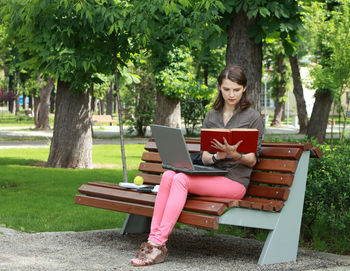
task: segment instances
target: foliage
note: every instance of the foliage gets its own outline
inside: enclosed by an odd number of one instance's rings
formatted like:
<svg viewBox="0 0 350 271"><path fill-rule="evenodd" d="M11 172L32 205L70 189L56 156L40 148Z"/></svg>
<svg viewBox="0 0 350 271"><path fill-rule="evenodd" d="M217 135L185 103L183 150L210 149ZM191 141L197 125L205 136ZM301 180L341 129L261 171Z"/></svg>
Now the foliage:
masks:
<svg viewBox="0 0 350 271"><path fill-rule="evenodd" d="M339 97L343 94L345 89L350 83L350 2L346 0L339 2L342 6L332 11L327 10L327 6L323 3L315 2L308 9L309 16L305 16L305 24L310 34L310 40L312 53L316 55L318 64L310 73L313 79L312 87L318 91L331 91L335 97Z"/></svg>
<svg viewBox="0 0 350 271"><path fill-rule="evenodd" d="M283 97L279 97L279 88L286 88L288 92L290 86L291 70L285 49L282 45L281 41L277 40L272 41L263 48L265 52L264 57L267 67L269 68L268 73L270 74L270 78L269 82L271 87L271 91L270 93L272 98L278 99L278 102L285 102L287 98L285 94ZM282 67L279 67L279 61L283 59L282 63Z"/></svg>
<svg viewBox="0 0 350 271"><path fill-rule="evenodd" d="M131 71L135 74L140 78L138 81L133 81L128 85L122 88L122 97L124 105L125 114L124 115L126 124L128 124L130 128L129 133L136 131L137 136L145 136L147 126L148 126L153 122L154 118L156 103L156 96L155 79L152 73L149 72L149 64L147 64L146 57L141 55L135 58L136 67L131 66Z"/></svg>
<svg viewBox="0 0 350 271"><path fill-rule="evenodd" d="M308 240L311 242L325 243L328 250L335 250L337 244L339 251L340 240L343 240L343 245L341 246L342 252L350 251L350 231L350 211L349 207L350 195L350 184L349 180L350 172L350 151L349 142L345 142L344 144L332 146L326 144L317 146L321 149L323 155L321 159L311 159L310 161L307 185L305 198L303 220L302 227L303 239ZM338 238L339 242L333 242Z"/></svg>
<svg viewBox="0 0 350 271"><path fill-rule="evenodd" d="M38 1L34 0L26 1L3 1L7 3L1 9L2 20L7 26L9 40L14 40L21 51L27 50L31 57L21 65L28 67L36 66L42 72L53 75L62 81L71 82L74 90L82 91L95 82L100 82L95 73L112 74L118 64L123 64L129 57L132 46L129 42L130 35L126 31L124 23L127 19L127 10L129 6L126 1L117 1L107 0L95 1L91 0L85 1L62 0L56 1Z"/></svg>
<svg viewBox="0 0 350 271"><path fill-rule="evenodd" d="M214 97L215 95L213 90L204 85L201 85L197 82L193 81L186 86L186 92L181 99L181 114L183 118L187 134L194 134L195 126L202 124L203 120L205 116L208 111L206 107Z"/></svg>

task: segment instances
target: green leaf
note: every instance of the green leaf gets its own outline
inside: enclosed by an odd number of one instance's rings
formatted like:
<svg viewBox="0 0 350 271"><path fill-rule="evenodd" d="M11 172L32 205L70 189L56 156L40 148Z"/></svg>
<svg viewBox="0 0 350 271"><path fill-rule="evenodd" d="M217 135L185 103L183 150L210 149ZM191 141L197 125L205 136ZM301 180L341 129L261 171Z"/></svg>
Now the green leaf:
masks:
<svg viewBox="0 0 350 271"><path fill-rule="evenodd" d="M270 16L270 12L267 8L263 7L264 8L260 8L259 11L260 15L264 17Z"/></svg>

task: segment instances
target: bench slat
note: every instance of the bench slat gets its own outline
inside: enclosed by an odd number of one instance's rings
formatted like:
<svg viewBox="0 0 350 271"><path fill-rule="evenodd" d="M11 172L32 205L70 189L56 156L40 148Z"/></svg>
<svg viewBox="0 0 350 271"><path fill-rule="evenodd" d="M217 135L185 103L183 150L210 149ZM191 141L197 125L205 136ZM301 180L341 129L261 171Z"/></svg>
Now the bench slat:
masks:
<svg viewBox="0 0 350 271"><path fill-rule="evenodd" d="M159 185L161 180L161 175L151 174L143 173L139 173L135 175L143 177L145 185L146 184L148 184Z"/></svg>
<svg viewBox="0 0 350 271"><path fill-rule="evenodd" d="M260 203L261 204L261 208L257 208L263 210L269 209L265 206L271 206L273 207L273 211L280 211L283 207L285 202L277 200L266 199L258 198L246 197L241 201L247 201L251 202L256 205ZM256 207L255 209L257 209ZM253 207L254 209L254 206Z"/></svg>
<svg viewBox="0 0 350 271"><path fill-rule="evenodd" d="M138 170L142 172L159 173L164 173L166 170L162 168L162 164L148 163L140 163Z"/></svg>
<svg viewBox="0 0 350 271"><path fill-rule="evenodd" d="M140 204L153 206L155 202L156 195L152 193L141 193L134 190L117 187L110 187L98 186L90 184L86 185L82 185L78 190L80 193L91 196L104 198L128 202L136 203ZM189 211L199 212L212 215L220 215L226 210L227 206L225 203L210 202L194 200L191 199L186 201L184 208L184 210Z"/></svg>
<svg viewBox="0 0 350 271"><path fill-rule="evenodd" d="M260 153L260 157L273 158L287 159L291 159L298 160L300 157L303 151L301 148L286 148L270 147L264 146L261 151Z"/></svg>
<svg viewBox="0 0 350 271"><path fill-rule="evenodd" d="M249 185L246 195L249 196L256 197L260 197L274 199L282 200L286 201L288 198L290 190L286 188L278 187L273 187L257 185Z"/></svg>
<svg viewBox="0 0 350 271"><path fill-rule="evenodd" d="M153 207L151 206L134 203L113 200L102 198L97 198L89 196L83 195L76 195L75 199L75 203L77 204L116 211L121 212L151 217L153 213ZM183 211L179 217L178 222L202 227L214 229L218 229L219 221L219 217L215 216L211 216L193 213L190 213Z"/></svg>
<svg viewBox="0 0 350 271"><path fill-rule="evenodd" d="M112 116L110 115L92 115L92 122L103 123L116 123L117 121L112 119Z"/></svg>
<svg viewBox="0 0 350 271"><path fill-rule="evenodd" d="M253 168L259 170L272 171L276 171L290 173L295 173L298 163L298 161L285 160L269 159L260 159L259 163Z"/></svg>
<svg viewBox="0 0 350 271"><path fill-rule="evenodd" d="M303 150L310 150L312 147L312 143L310 142L273 142L262 142L262 146L265 147L278 147L283 148L287 147L294 148L300 148Z"/></svg>
<svg viewBox="0 0 350 271"><path fill-rule="evenodd" d="M142 160L148 162L157 162L161 163L161 159L159 153L155 152L143 152L141 159Z"/></svg>
<svg viewBox="0 0 350 271"><path fill-rule="evenodd" d="M287 186L291 186L293 181L294 175L285 173L275 173L267 172L253 171L251 175L251 182L259 183L264 184L270 184Z"/></svg>
<svg viewBox="0 0 350 271"><path fill-rule="evenodd" d="M262 159L261 160L260 158L260 162L253 168L258 170L273 171L283 172L290 173L295 173L298 162L297 161L285 160ZM164 173L166 170L162 168L162 164L158 163L140 163L138 170L142 172L157 173Z"/></svg>

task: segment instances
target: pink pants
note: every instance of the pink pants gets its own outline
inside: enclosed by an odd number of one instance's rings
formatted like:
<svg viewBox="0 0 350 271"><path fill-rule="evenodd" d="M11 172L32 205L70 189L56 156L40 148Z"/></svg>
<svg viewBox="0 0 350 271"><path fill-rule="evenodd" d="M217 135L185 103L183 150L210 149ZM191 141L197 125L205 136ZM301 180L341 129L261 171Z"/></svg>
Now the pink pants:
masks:
<svg viewBox="0 0 350 271"><path fill-rule="evenodd" d="M186 201L188 193L204 196L220 197L234 199L242 199L247 189L241 184L222 176L207 176L189 175L168 170L163 175L161 181L154 208L151 226L151 231L148 240L159 245L164 245L167 241L170 234L181 213Z"/></svg>

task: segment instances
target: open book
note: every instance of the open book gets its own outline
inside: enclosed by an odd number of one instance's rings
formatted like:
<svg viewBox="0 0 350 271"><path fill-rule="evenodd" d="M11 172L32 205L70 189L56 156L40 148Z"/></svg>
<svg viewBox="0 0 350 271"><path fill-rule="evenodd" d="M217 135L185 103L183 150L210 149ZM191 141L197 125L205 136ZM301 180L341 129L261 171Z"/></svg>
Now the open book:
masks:
<svg viewBox="0 0 350 271"><path fill-rule="evenodd" d="M211 146L213 139L217 139L220 143L224 143L223 137L225 137L229 145L234 145L241 140L243 141L239 146L237 150L240 153L256 153L259 133L258 129L238 128L228 129L212 128L210 129L201 129L201 142L200 147L201 151L217 152L219 150Z"/></svg>

